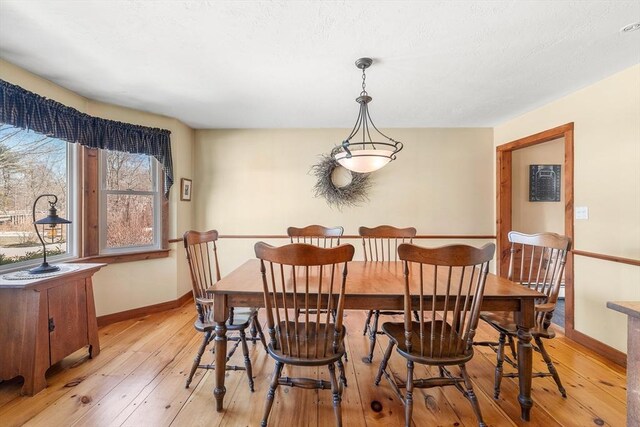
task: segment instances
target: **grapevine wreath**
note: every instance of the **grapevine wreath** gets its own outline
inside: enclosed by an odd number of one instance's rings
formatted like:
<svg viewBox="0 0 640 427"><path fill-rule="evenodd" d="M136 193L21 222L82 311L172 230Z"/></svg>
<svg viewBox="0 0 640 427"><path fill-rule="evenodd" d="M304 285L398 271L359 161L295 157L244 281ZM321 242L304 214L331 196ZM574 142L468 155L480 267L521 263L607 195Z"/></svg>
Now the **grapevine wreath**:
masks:
<svg viewBox="0 0 640 427"><path fill-rule="evenodd" d="M329 205L337 208L340 210L344 207L350 207L357 206L361 203L368 200L367 193L371 185L369 174L350 172L351 180L348 184L339 187L332 181L332 176L337 167L341 167L334 157L336 151L341 148L336 146L329 155L326 154L320 155L320 161L311 167L311 172L317 179L314 189L315 197L323 197Z"/></svg>

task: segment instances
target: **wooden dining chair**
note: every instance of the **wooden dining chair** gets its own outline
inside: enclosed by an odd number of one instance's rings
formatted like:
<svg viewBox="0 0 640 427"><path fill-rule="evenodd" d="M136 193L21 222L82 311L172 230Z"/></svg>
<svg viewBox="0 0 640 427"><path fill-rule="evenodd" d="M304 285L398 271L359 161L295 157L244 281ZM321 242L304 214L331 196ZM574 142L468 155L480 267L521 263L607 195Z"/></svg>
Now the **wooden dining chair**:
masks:
<svg viewBox="0 0 640 427"><path fill-rule="evenodd" d="M404 263L405 288L404 303L404 323L385 322L381 328L390 340L375 380L377 386L384 374L405 406L405 426L411 426L414 388L426 388L453 385L469 400L480 426L485 426L479 404L465 365L473 356L473 340L478 322L488 268L495 251L495 244L488 244L481 248L462 245L454 245L437 248L424 248L410 244L400 244L397 254ZM387 372L387 364L395 346L400 355L407 360L407 379L405 383L397 381ZM414 379L414 363L439 367L439 376L422 379ZM454 376L448 366L459 366L461 376ZM418 321L412 320L411 315L415 309L418 313ZM402 395L401 388L407 391Z"/></svg>
<svg viewBox="0 0 640 427"><path fill-rule="evenodd" d="M345 352L343 318L344 297L347 274L347 263L352 260L355 248L351 245L343 245L332 248L319 248L312 245L297 243L276 247L260 242L255 245L255 252L260 261L269 338L267 350L276 363L268 391L264 413L261 425L266 427L276 388L280 385L313 389L332 389L333 403L337 426L342 426L341 407L341 393L346 380L341 359ZM285 364L300 366L328 366L330 381L313 378L298 378L280 377ZM339 367L340 385L336 379L334 363ZM300 310L304 310L304 315L300 318L295 314ZM335 309L335 323L330 314ZM309 314L312 307L316 314Z"/></svg>
<svg viewBox="0 0 640 427"><path fill-rule="evenodd" d="M206 297L206 290L221 279L218 259L216 242L218 238L218 232L214 230L200 232L191 230L184 233L183 240L191 276L193 294L198 317L194 325L196 330L204 334L203 339L192 365L185 387L188 388L197 369L215 369L213 364L202 365L201 360L204 352L214 335L215 324L213 320L213 300ZM229 337L228 340L235 341L235 345L229 350L227 361L241 343L245 367L227 365L227 370L246 370L249 383L250 390L254 391L251 361L248 354L247 340L255 341L259 338L266 347L266 342L257 317L257 309L253 308L231 310L226 328L230 331L238 331L239 337ZM251 338L247 338L245 331L250 326L257 332Z"/></svg>
<svg viewBox="0 0 640 427"><path fill-rule="evenodd" d="M543 344L543 339L551 339L555 337L555 332L549 328L562 282L567 253L570 249L571 243L569 238L555 233L544 233L529 235L512 231L508 235L511 246L508 279L546 295L535 303L535 327L530 331L535 343L534 348L540 352L549 371L533 373L533 377L552 376L562 396L566 398L566 391L547 351ZM476 345L488 345L497 353L497 362L495 372L494 397L499 398L501 382L503 377L518 377L517 373L504 373L503 366L505 361L517 370L517 358L514 340L517 335L517 328L513 312L481 312L481 319L490 324L499 334L498 342L477 342ZM505 345L508 341L512 357L505 355Z"/></svg>
<svg viewBox="0 0 640 427"><path fill-rule="evenodd" d="M340 239L343 234L344 230L342 226L330 227L326 227L318 225L310 225L302 228L294 227L288 227L287 234L290 238L290 243L305 243L324 248L329 248L340 245Z"/></svg>
<svg viewBox="0 0 640 427"><path fill-rule="evenodd" d="M363 226L359 228L359 234L362 238L362 244L365 261L370 262L394 262L398 261L398 256L397 249L399 244L406 243L412 243L417 232L415 228L411 227L405 228L398 228L387 225L384 225L372 228L368 228ZM401 315L403 312L393 311L368 310L363 332L365 336L369 331L370 347L368 356L363 359L365 363L372 363L377 335L383 333L378 329L379 319L380 315Z"/></svg>
<svg viewBox="0 0 640 427"><path fill-rule="evenodd" d="M310 225L302 228L294 227L288 227L287 234L290 238L290 243L304 243L325 248L329 248L340 245L340 239L343 234L344 230L342 226L330 227L326 227L319 225ZM344 358L346 363L348 359L346 351ZM335 321L335 308L332 313ZM312 309L310 313L314 314L315 310ZM303 312L299 312L298 315L303 314Z"/></svg>

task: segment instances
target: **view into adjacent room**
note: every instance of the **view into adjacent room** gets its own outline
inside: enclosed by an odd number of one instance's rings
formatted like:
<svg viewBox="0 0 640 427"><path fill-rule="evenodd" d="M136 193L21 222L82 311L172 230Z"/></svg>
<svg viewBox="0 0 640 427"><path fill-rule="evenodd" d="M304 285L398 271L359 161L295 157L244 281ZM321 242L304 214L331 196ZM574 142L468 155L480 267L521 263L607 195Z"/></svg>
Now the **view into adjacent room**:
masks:
<svg viewBox="0 0 640 427"><path fill-rule="evenodd" d="M565 234L564 226L565 216L565 194L564 189L566 179L563 173L564 155L564 137L555 140L515 150L512 153L512 229L530 234L542 230L556 233L561 235ZM565 290L563 285L560 291L560 295L553 317L553 322L564 328L565 318Z"/></svg>

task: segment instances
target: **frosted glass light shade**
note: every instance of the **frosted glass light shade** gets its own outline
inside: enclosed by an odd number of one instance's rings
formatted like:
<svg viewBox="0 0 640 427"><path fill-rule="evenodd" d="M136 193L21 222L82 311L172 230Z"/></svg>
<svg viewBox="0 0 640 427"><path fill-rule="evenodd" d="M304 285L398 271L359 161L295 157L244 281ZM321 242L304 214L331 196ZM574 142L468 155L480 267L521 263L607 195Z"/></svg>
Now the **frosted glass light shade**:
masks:
<svg viewBox="0 0 640 427"><path fill-rule="evenodd" d="M369 173L380 169L390 162L394 151L377 149L364 149L362 150L355 150L351 151L352 157L347 157L347 152L341 152L335 155L335 159L342 166L351 171L358 173Z"/></svg>

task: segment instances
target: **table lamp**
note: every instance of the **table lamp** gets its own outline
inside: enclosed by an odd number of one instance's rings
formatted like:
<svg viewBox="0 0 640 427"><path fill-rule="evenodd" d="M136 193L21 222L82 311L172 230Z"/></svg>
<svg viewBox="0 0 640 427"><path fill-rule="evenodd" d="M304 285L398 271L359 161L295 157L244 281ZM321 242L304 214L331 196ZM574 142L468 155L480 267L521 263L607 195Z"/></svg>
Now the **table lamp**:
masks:
<svg viewBox="0 0 640 427"><path fill-rule="evenodd" d="M62 218L57 215L56 204L58 200L57 196L52 194L44 194L37 197L34 203L32 212L34 228L43 247L43 263L39 266L30 270L29 273L34 274L38 274L54 272L60 270L60 267L47 264L47 258L45 240L49 243L57 243L62 241L62 228L63 224L71 224L69 220ZM53 198L53 201L47 200L50 206L48 216L36 221L36 206L38 201L44 197Z"/></svg>

